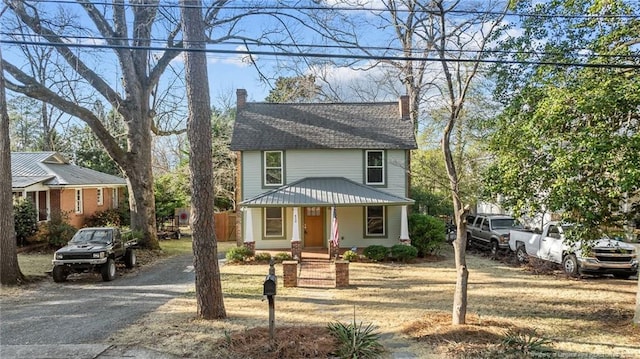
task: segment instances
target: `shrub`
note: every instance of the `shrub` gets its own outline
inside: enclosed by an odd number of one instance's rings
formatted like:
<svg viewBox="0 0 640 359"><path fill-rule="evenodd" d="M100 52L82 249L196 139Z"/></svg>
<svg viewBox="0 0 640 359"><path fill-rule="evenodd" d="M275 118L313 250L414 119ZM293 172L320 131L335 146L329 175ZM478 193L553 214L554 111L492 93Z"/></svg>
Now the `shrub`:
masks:
<svg viewBox="0 0 640 359"><path fill-rule="evenodd" d="M350 262L352 261L356 261L358 258L358 254L355 252L351 250L348 250L343 253L342 258Z"/></svg>
<svg viewBox="0 0 640 359"><path fill-rule="evenodd" d="M384 351L384 347L379 342L380 337L375 331L371 323L366 326L361 323L357 326L354 319L353 324L345 324L338 322L328 324L328 328L332 336L336 338L339 344L334 354L340 358L376 358L380 357Z"/></svg>
<svg viewBox="0 0 640 359"><path fill-rule="evenodd" d="M279 252L281 253L278 253L274 256L275 262L280 263L284 261L292 260L293 258L290 253L283 252Z"/></svg>
<svg viewBox="0 0 640 359"><path fill-rule="evenodd" d="M30 199L21 197L14 201L13 207L14 213L14 221L17 243L19 245L25 245L29 240L38 230L38 213L33 203Z"/></svg>
<svg viewBox="0 0 640 359"><path fill-rule="evenodd" d="M235 247L231 249L227 252L225 256L228 261L233 262L243 262L252 256L253 254L252 250L249 247L243 246L239 247Z"/></svg>
<svg viewBox="0 0 640 359"><path fill-rule="evenodd" d="M400 244L396 244L390 248L390 256L402 262L408 262L416 258L418 251L415 247L408 245Z"/></svg>
<svg viewBox="0 0 640 359"><path fill-rule="evenodd" d="M445 223L441 220L431 216L415 213L409 217L409 234L411 239L411 243L418 251L418 256L423 257L428 254L438 254L446 242L446 236Z"/></svg>
<svg viewBox="0 0 640 359"><path fill-rule="evenodd" d="M57 248L64 247L77 231L78 230L68 223L68 213L60 211L56 212L52 212L50 221L43 224L40 227L37 235L40 241L47 241L50 246Z"/></svg>
<svg viewBox="0 0 640 359"><path fill-rule="evenodd" d="M254 256L254 260L256 261L260 261L264 262L264 261L268 262L270 261L272 257L270 253L259 253Z"/></svg>
<svg viewBox="0 0 640 359"><path fill-rule="evenodd" d="M86 226L90 227L94 227L111 226L119 227L123 224L120 210L116 209L108 209L108 210L97 212L90 216L86 217L85 222Z"/></svg>
<svg viewBox="0 0 640 359"><path fill-rule="evenodd" d="M390 250L386 247L381 245L373 245L366 247L363 252L364 256L371 260L376 261L382 261L386 258L389 251Z"/></svg>

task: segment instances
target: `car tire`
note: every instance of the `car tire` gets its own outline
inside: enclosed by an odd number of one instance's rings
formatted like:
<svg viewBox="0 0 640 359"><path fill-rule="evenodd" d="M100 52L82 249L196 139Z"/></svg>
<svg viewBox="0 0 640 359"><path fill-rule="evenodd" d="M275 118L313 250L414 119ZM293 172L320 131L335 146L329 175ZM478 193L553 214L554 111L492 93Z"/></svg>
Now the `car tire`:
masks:
<svg viewBox="0 0 640 359"><path fill-rule="evenodd" d="M497 259L499 252L499 245L497 241L493 240L490 243L490 251L491 259Z"/></svg>
<svg viewBox="0 0 640 359"><path fill-rule="evenodd" d="M129 249L125 252L124 261L126 268L133 268L135 267L137 263L137 259L136 254L134 249Z"/></svg>
<svg viewBox="0 0 640 359"><path fill-rule="evenodd" d="M104 264L103 265L101 269L101 273L103 281L112 281L115 277L116 271L116 267L115 262L112 258L108 258L106 263Z"/></svg>
<svg viewBox="0 0 640 359"><path fill-rule="evenodd" d="M472 237L470 233L467 233L466 248L468 249L473 245L472 241Z"/></svg>
<svg viewBox="0 0 640 359"><path fill-rule="evenodd" d="M528 255L526 251L526 247L522 244L519 244L516 249L515 254L517 262L521 264L526 263L528 260Z"/></svg>
<svg viewBox="0 0 640 359"><path fill-rule="evenodd" d="M568 254L563 258L562 265L563 269L565 273L569 276L574 277L578 277L580 273L579 269L579 265L576 256L573 254Z"/></svg>
<svg viewBox="0 0 640 359"><path fill-rule="evenodd" d="M59 282L64 282L67 280L67 276L68 274L66 268L63 266L57 265L53 267L52 275L54 282L61 283Z"/></svg>

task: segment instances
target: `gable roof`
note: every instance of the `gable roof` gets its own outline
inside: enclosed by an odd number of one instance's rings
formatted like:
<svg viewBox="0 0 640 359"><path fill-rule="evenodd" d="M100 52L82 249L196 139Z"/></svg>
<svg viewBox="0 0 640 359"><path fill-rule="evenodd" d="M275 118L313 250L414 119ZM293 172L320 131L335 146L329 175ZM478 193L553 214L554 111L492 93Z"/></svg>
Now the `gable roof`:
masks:
<svg viewBox="0 0 640 359"><path fill-rule="evenodd" d="M329 206L378 205L407 205L414 204L414 200L394 195L353 181L342 177L313 177L302 179L281 187L261 194L240 203L241 206L252 207Z"/></svg>
<svg viewBox="0 0 640 359"><path fill-rule="evenodd" d="M115 186L123 186L127 184L123 178L71 164L60 154L56 152L13 152L11 155L12 177L12 188L24 188L37 183L42 183L49 186L59 187L62 186L88 186L92 185Z"/></svg>
<svg viewBox="0 0 640 359"><path fill-rule="evenodd" d="M238 109L230 149L235 150L267 150L300 149L411 149L417 148L411 120L401 118L398 102L381 102L375 103L243 103Z"/></svg>

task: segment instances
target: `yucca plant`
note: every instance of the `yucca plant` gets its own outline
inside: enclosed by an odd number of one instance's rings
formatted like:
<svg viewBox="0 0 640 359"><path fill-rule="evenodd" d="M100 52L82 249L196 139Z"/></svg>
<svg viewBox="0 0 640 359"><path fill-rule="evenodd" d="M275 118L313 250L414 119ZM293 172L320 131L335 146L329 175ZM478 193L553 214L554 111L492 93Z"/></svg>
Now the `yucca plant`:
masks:
<svg viewBox="0 0 640 359"><path fill-rule="evenodd" d="M553 349L546 347L553 342L549 339L539 335L535 330L512 329L507 331L501 345L505 353L517 353L521 354L525 357L543 358L549 356L553 353Z"/></svg>
<svg viewBox="0 0 640 359"><path fill-rule="evenodd" d="M346 324L339 322L329 323L328 328L330 332L339 342L337 350L334 354L340 358L345 359L354 359L379 358L384 352L384 348L379 342L379 334L375 333L373 325L371 323L365 326L362 322L356 324L354 312L354 320L352 324Z"/></svg>

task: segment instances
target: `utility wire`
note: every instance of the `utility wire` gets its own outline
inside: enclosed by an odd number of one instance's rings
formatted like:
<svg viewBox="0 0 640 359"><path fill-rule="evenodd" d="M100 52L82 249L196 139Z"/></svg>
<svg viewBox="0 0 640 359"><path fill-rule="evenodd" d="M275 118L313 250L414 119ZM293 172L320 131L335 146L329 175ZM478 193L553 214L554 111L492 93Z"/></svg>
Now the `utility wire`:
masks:
<svg viewBox="0 0 640 359"><path fill-rule="evenodd" d="M172 47L138 46L111 45L89 44L73 44L30 41L0 40L0 43L18 45L50 46L55 47L85 48L102 49L117 49L154 51L201 52L219 54L274 56L299 57L326 58L360 60L403 61L430 62L439 62L443 60L438 58L376 55L336 54L316 53L308 53L281 51L260 51L240 50L206 49L187 49ZM512 64L535 65L544 65L574 67L605 68L640 69L640 64L619 64L563 62L545 61L528 61L496 59L477 59L455 58L449 58L444 60L448 62L471 63Z"/></svg>
<svg viewBox="0 0 640 359"><path fill-rule="evenodd" d="M246 5L242 6L228 5L217 6L217 5L206 6L192 5L181 5L177 3L163 3L158 5L138 3L121 4L129 8L146 7L183 8L216 9L233 10L289 10L322 11L339 11L343 12L354 11L379 12L388 12L388 8L379 8L359 6L360 7L340 6L311 6L289 5L260 5L252 6ZM528 17L551 18L595 19L614 18L639 18L640 14L600 14L596 15L584 14L557 14L535 13L525 13L492 11L476 10L457 10L453 9L445 12L449 14L470 15L490 15ZM393 11L404 13L411 13L441 14L438 11L425 9L417 9L411 10L402 8L398 8ZM45 3L75 5L81 5L77 2L68 0L38 0L37 3ZM107 6L114 6L114 3L99 1L92 1L92 5Z"/></svg>
<svg viewBox="0 0 640 359"><path fill-rule="evenodd" d="M272 47L288 47L326 49L342 49L394 51L403 52L404 49L397 47L371 46L345 45L309 44L281 43L254 41L250 42L246 41L230 41L214 42L209 40L196 42L214 45L222 45L245 46L249 44L253 46ZM567 54L571 51L580 51L585 50L580 48L572 48L559 53L541 51L520 51L498 50L473 50L445 49L444 51L448 53L456 52L461 53L476 54L481 53L485 54L528 55L544 56L549 55L563 55ZM72 36L60 35L66 40L88 40L103 41L107 40L126 41L133 41L138 40L133 38L113 37L82 36L74 35ZM581 54L569 54L578 57L591 58L595 57L600 58L635 59L640 58L640 54L631 54L627 55L623 54ZM0 32L0 36L6 36L14 38L18 37L22 37L38 39L43 36L36 34L29 34ZM151 38L150 41L156 43L166 43L168 39ZM18 41L38 41L36 40L15 40Z"/></svg>

